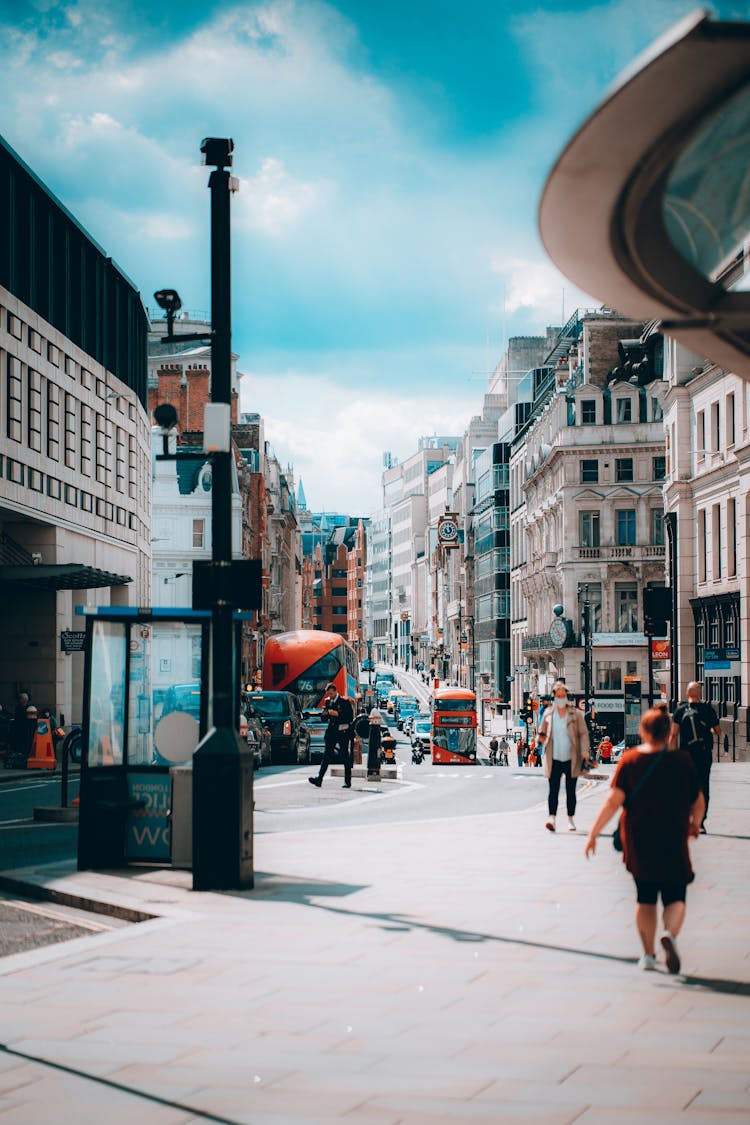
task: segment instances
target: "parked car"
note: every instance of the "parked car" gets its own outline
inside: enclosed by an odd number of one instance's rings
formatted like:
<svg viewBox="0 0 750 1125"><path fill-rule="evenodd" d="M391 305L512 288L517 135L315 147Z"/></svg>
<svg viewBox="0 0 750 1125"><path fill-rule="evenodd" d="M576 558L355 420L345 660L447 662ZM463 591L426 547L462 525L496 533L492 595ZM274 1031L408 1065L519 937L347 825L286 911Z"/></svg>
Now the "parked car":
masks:
<svg viewBox="0 0 750 1125"><path fill-rule="evenodd" d="M303 715L309 734L309 753L311 762L319 762L322 758L325 748L325 733L328 723L321 709L305 710Z"/></svg>
<svg viewBox="0 0 750 1125"><path fill-rule="evenodd" d="M271 736L270 731L263 723L251 704L245 703L242 711L240 727L240 736L244 738L248 745L253 751L255 768L259 768L265 765L271 765L272 760L271 747Z"/></svg>
<svg viewBox="0 0 750 1125"><path fill-rule="evenodd" d="M411 737L411 743L412 747L421 746L425 753L429 752L431 743L431 732L432 724L430 718L420 717L415 717Z"/></svg>
<svg viewBox="0 0 750 1125"><path fill-rule="evenodd" d="M293 693L284 691L259 691L248 693L247 700L270 733L271 737L271 764L296 764L310 761L310 736L299 702Z"/></svg>

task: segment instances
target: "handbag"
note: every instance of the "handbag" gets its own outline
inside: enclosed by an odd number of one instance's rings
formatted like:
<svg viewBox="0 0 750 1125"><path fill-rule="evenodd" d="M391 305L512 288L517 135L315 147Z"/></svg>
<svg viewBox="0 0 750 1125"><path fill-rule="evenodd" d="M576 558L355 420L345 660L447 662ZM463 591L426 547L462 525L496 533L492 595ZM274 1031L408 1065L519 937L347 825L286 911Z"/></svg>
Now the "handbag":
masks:
<svg viewBox="0 0 750 1125"><path fill-rule="evenodd" d="M659 761L665 753L666 748L659 752L634 788L631 794L625 800L622 807L625 808L644 784L655 768ZM616 852L623 852L623 847L621 835L620 820L613 833L612 839L613 847Z"/></svg>

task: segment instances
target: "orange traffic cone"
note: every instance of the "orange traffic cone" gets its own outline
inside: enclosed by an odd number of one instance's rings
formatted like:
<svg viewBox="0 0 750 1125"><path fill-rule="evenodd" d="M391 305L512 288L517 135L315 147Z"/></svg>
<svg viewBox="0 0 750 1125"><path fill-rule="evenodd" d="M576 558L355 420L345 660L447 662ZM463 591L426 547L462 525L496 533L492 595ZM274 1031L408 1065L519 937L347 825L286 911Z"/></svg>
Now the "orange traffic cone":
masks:
<svg viewBox="0 0 750 1125"><path fill-rule="evenodd" d="M31 753L27 761L27 769L55 769L57 765L51 731L51 724L48 718L43 717L38 719L33 739Z"/></svg>

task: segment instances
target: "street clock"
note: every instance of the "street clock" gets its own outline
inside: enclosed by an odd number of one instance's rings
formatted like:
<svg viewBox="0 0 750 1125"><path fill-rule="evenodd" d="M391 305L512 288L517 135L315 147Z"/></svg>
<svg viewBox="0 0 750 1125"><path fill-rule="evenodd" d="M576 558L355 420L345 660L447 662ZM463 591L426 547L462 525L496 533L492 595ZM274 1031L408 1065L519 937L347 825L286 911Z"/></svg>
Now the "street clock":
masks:
<svg viewBox="0 0 750 1125"><path fill-rule="evenodd" d="M454 547L458 545L458 527L455 519L447 517L440 520L438 524L438 541L445 547Z"/></svg>
<svg viewBox="0 0 750 1125"><path fill-rule="evenodd" d="M555 617L551 623L549 629L550 638L553 644L558 648L563 648L567 640L568 634L567 622L563 618Z"/></svg>

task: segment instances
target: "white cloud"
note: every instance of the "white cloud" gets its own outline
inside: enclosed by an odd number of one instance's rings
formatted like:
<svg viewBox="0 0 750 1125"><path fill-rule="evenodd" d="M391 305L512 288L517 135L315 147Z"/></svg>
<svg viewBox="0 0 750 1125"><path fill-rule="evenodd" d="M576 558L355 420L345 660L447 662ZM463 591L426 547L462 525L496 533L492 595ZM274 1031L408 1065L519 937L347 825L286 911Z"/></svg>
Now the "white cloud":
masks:
<svg viewBox="0 0 750 1125"><path fill-rule="evenodd" d="M248 374L241 382L241 410L260 412L264 419L266 437L282 464L293 463L296 483L303 481L309 506L316 510L343 511L367 516L381 506L380 484L383 452L389 449L400 461L416 451L418 437L433 434L460 434L477 407L477 395L435 394L426 401L422 394L393 396L354 385L344 389L326 376L292 373L281 376L273 374Z"/></svg>
<svg viewBox="0 0 750 1125"><path fill-rule="evenodd" d="M241 188L235 211L237 227L243 227L274 236L288 232L304 214L312 210L323 190L322 186L295 180L288 172L282 160L269 156L262 159L260 168L253 178L241 181Z"/></svg>

